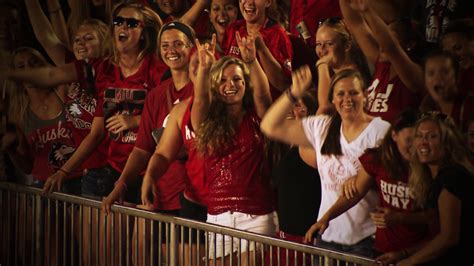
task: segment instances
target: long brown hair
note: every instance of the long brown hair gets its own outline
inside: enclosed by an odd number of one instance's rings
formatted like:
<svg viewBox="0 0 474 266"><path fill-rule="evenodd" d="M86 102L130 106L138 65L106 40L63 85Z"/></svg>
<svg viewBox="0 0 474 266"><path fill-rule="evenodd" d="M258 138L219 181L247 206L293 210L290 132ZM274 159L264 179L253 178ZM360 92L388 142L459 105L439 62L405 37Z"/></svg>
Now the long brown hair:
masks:
<svg viewBox="0 0 474 266"><path fill-rule="evenodd" d="M441 167L454 164L459 164L472 174L474 174L474 168L469 159L468 151L465 146L465 142L462 135L451 118L439 112L428 112L423 114L421 118L417 122L415 126L415 135L420 125L420 124L429 121L433 122L439 127L441 143L444 149L442 163ZM424 207L426 206L429 189L435 177L433 177L427 165L420 162L417 154L415 145L413 145L413 156L410 164L411 172L409 180L409 185L415 199L415 204L420 207Z"/></svg>
<svg viewBox="0 0 474 266"><path fill-rule="evenodd" d="M210 77L211 83L210 88L212 99L207 116L200 126L196 133L196 148L201 152L205 154L217 154L221 151L225 151L225 149L231 142L236 131L237 126L235 117L232 117L227 110L227 105L221 98L219 91L220 84L223 70L230 65L237 65L242 69L245 83L245 93L242 103L244 111L248 111L253 107L252 88L250 82L250 74L248 69L240 59L228 56L224 56L213 64L210 73Z"/></svg>
<svg viewBox="0 0 474 266"><path fill-rule="evenodd" d="M397 133L406 128L414 127L416 122L418 118L418 112L412 109L408 109L399 114L397 118L385 135L379 147L370 150L375 151L378 155L377 157L380 161L382 165L392 179L398 180L406 174L408 173L409 167L409 163L402 156L398 149L397 143L393 140L392 136L392 132Z"/></svg>
<svg viewBox="0 0 474 266"><path fill-rule="evenodd" d="M326 137L323 144L321 148L321 154L328 155L343 155L341 146L340 141L340 130L342 122L342 119L339 113L334 111L331 116L331 120ZM328 97L330 103L333 99L334 89L335 85L341 80L350 77L358 79L362 90L365 91L366 87L365 86L364 80L360 72L356 70L352 69L345 69L335 74L332 78L331 82L329 86L329 90Z"/></svg>

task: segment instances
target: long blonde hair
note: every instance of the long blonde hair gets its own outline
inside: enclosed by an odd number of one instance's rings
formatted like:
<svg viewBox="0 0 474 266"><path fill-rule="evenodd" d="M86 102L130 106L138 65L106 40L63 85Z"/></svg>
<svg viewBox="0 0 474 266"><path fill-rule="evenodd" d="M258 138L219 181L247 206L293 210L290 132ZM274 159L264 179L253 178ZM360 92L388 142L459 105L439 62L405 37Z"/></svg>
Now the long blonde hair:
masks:
<svg viewBox="0 0 474 266"><path fill-rule="evenodd" d="M464 167L472 174L474 174L474 168L469 159L469 156L462 135L451 118L439 112L426 112L422 116L415 125L415 135L418 130L420 124L425 122L430 121L436 124L440 130L441 144L444 150L444 158L441 160L442 164L440 167L453 164L458 164ZM435 177L433 177L427 165L420 162L417 154L415 144L412 148L411 172L409 180L409 185L415 200L415 204L419 207L426 207L427 199L430 187Z"/></svg>
<svg viewBox="0 0 474 266"><path fill-rule="evenodd" d="M210 88L212 99L207 116L200 126L196 133L196 146L197 150L205 154L217 154L221 151L225 151L225 149L231 142L236 131L236 119L229 114L226 104L221 98L219 90L223 70L230 65L237 65L242 69L245 83L245 92L242 104L245 111L249 110L253 107L252 88L250 82L250 74L248 69L240 59L232 57L226 56L215 62L211 69L210 74L211 85Z"/></svg>
<svg viewBox="0 0 474 266"><path fill-rule="evenodd" d="M27 94L26 89L22 83L14 81L8 80L6 82L6 88L9 93L8 120L12 122L18 126L23 130L25 125L27 112L30 102L30 100ZM38 59L44 67L45 66L50 65L44 57L40 52L30 47L18 47L12 54L12 58L11 67L14 68L14 58L20 53L26 52L30 53Z"/></svg>

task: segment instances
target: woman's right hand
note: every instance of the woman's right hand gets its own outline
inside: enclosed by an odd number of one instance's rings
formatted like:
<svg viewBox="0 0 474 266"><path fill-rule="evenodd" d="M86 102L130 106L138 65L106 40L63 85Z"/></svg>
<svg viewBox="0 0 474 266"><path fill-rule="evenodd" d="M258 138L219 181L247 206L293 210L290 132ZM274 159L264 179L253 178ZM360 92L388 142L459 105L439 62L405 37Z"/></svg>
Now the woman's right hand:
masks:
<svg viewBox="0 0 474 266"><path fill-rule="evenodd" d="M154 196L154 184L153 180L150 175L145 175L143 179L141 190L141 197L142 205L149 209L153 207L153 199L150 199L150 197L151 191Z"/></svg>
<svg viewBox="0 0 474 266"><path fill-rule="evenodd" d="M305 65L292 72L292 82L291 93L296 97L299 99L303 96L304 91L305 91L310 88L310 87L312 83L312 77L310 69L308 65Z"/></svg>
<svg viewBox="0 0 474 266"><path fill-rule="evenodd" d="M121 203L122 205L122 201L125 190L125 184L121 182L117 182L112 191L108 196L104 198L101 205L102 205L102 211L106 213L106 215L110 214L111 209L111 205L118 201L120 205Z"/></svg>
<svg viewBox="0 0 474 266"><path fill-rule="evenodd" d="M307 243L311 243L314 237L312 236L316 233L319 233L317 234L322 235L329 225L329 221L323 217L324 218L322 218L311 226L306 233L304 241Z"/></svg>
<svg viewBox="0 0 474 266"><path fill-rule="evenodd" d="M210 45L209 43L201 44L199 40L197 39L196 38L195 43L197 50L199 61L199 68L207 70L211 70L210 69L215 60L215 56L214 56L216 44L217 43L216 38L217 38L215 34L214 35L213 33L212 38Z"/></svg>

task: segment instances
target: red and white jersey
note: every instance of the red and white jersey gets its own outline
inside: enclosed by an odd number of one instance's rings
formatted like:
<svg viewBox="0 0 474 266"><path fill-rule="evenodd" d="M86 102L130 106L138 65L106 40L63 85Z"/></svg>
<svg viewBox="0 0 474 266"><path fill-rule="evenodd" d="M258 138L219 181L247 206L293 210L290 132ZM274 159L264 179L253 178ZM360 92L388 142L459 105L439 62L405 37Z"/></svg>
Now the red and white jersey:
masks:
<svg viewBox="0 0 474 266"><path fill-rule="evenodd" d="M359 159L365 171L375 179L378 188L380 203L381 207L388 208L394 211L408 214L414 212L414 199L412 194L408 185L408 172L396 179L391 177L384 167L374 151L368 151L362 155ZM375 249L379 252L386 253L384 252L396 251L408 248L418 244L427 239L428 235L428 229L427 225L397 224L391 225L384 228L376 227Z"/></svg>
<svg viewBox="0 0 474 266"><path fill-rule="evenodd" d="M417 109L423 95L421 92L414 92L408 88L403 83L397 75L390 80L390 72L391 62L385 62L377 61L375 64L375 71L373 77L372 84L367 88L368 98L368 113L373 116L379 117L391 123L396 119L400 112L408 108Z"/></svg>
<svg viewBox="0 0 474 266"><path fill-rule="evenodd" d="M155 88L161 83L160 79L166 68L166 66L154 55L146 55L142 64L136 73L128 77L123 77L120 68L109 60L91 60L95 73L95 85L98 92L100 101L96 110L95 116L104 117L105 121L113 115L141 115L147 94L151 90ZM108 162L117 172L122 172L129 155L133 149L138 133L138 128L133 128L117 133L109 132ZM76 69L80 78L85 78L83 63L79 63Z"/></svg>
<svg viewBox="0 0 474 266"><path fill-rule="evenodd" d="M172 79L167 79L161 83L158 87L152 90L147 96L142 115L135 147L139 148L153 154L155 150L158 139L154 139L153 134L160 136L166 126L167 119L172 106L190 97L193 93L193 85L190 81L185 87L178 91L174 86ZM155 209L164 210L174 210L180 208L179 194L184 190L185 185L186 173L183 160L176 159L172 162L165 173L155 181L155 187L157 190L157 197L154 197L154 205Z"/></svg>

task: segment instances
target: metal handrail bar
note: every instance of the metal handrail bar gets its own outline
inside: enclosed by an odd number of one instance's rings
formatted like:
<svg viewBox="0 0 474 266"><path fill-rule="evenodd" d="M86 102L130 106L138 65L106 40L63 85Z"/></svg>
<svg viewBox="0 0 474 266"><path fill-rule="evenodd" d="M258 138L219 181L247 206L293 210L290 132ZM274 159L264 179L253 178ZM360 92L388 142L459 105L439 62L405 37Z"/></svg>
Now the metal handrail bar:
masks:
<svg viewBox="0 0 474 266"><path fill-rule="evenodd" d="M113 212L154 220L205 231L226 235L251 241L255 241L264 244L286 249L290 249L294 251L306 253L309 255L321 256L325 256L336 259L364 265L371 265L374 261L368 258L358 256L312 246L287 241L275 238L233 228L182 218L135 208L127 206L113 204L111 208ZM96 200L81 197L62 193L56 192L42 196L52 199L99 209L101 208L101 202ZM37 188L1 181L0 184L0 189L4 189L21 193L28 193L37 195L41 195L41 190Z"/></svg>

